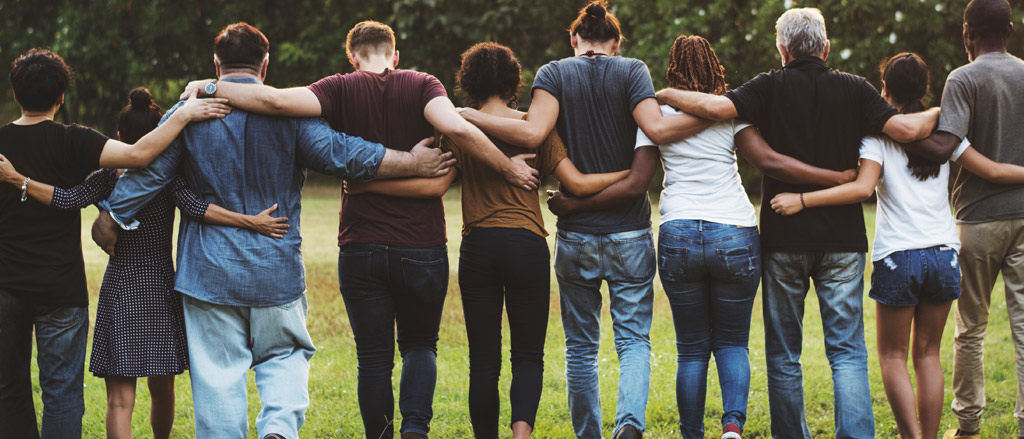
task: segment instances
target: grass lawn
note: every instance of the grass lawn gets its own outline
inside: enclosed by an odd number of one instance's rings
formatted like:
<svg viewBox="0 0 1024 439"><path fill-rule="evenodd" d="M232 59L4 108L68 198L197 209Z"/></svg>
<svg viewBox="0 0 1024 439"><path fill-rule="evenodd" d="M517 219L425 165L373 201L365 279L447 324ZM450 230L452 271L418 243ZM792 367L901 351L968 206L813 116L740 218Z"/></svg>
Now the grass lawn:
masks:
<svg viewBox="0 0 1024 439"><path fill-rule="evenodd" d="M309 303L308 326L318 350L313 359L310 383L311 403L302 432L306 438L350 438L363 437L356 394L357 376L354 341L337 284L337 257L336 238L339 200L336 186L312 186L305 189L302 223ZM458 187L446 194L450 263L450 286L438 349L438 382L434 401L433 438L472 438L468 413L468 351L457 277L461 221ZM1013 437L1016 424L1012 416L1016 392L1013 344L1009 333L1002 281L994 292L985 359L988 402L982 436L993 438ZM647 438L678 437L675 385L676 359L671 314L659 280L655 282L655 317L650 336L653 343L651 389L647 407ZM807 295L803 355L807 418L813 438L832 438L834 430L830 371L822 342L822 329L814 293ZM552 311L549 317L544 388L534 436L565 439L573 436L566 403L564 372L564 340L558 312L557 286L552 274ZM759 295L755 303L751 332L750 353L753 375L745 437L769 437L769 411L766 385L763 328ZM898 433L883 390L875 348L874 304L864 292L870 375L878 437L896 437ZM603 317L600 370L604 432L607 438L613 432L618 368L607 309ZM105 437L105 393L103 380L86 373L84 438ZM94 320L96 299L107 258L89 239L88 229L97 210L91 208L83 213L83 234L91 300L90 315ZM187 373L177 380L177 410L173 438L186 438L194 436L191 395ZM722 409L715 370L710 371L705 422L709 437L719 437ZM946 401L942 429L956 426L950 410L953 316L949 317L943 343L943 362L946 375ZM133 429L137 437L151 437L148 421L149 395L143 384L139 386ZM509 425L508 391L510 370L506 359L501 377L502 425ZM256 437L254 422L260 405L250 372L250 437ZM873 235L874 207L865 207L869 238ZM41 411L37 372L33 364L37 412ZM554 218L545 210L547 225L553 230ZM394 369L396 400L400 367ZM504 341L507 360L508 340L506 324ZM510 431L501 430L502 437L511 437Z"/></svg>

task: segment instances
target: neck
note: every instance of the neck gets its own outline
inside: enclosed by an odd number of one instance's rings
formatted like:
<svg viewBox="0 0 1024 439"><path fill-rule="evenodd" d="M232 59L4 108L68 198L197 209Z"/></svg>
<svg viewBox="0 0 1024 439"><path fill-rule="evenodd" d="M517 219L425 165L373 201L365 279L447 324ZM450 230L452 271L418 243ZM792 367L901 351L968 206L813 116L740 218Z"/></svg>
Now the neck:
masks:
<svg viewBox="0 0 1024 439"><path fill-rule="evenodd" d="M512 113L518 113L518 111L514 110L508 106L509 101L505 100L499 95L493 95L480 105L479 111L489 114L496 115L500 115Z"/></svg>
<svg viewBox="0 0 1024 439"><path fill-rule="evenodd" d="M360 59L358 71L373 73L383 73L385 70L393 68L393 57L387 55L374 54L376 55L371 55L369 59Z"/></svg>
<svg viewBox="0 0 1024 439"><path fill-rule="evenodd" d="M580 56L590 51L600 54L609 55L615 55L612 52L615 40L611 40L607 42L598 43L579 39L577 45L575 48L575 55Z"/></svg>
<svg viewBox="0 0 1024 439"><path fill-rule="evenodd" d="M49 111L34 111L22 110L21 117L13 122L18 125L31 125L48 120L53 121L57 110L60 106L56 106Z"/></svg>
<svg viewBox="0 0 1024 439"><path fill-rule="evenodd" d="M980 43L975 46L974 57L975 59L983 55L990 54L998 54L1007 53L1005 44L982 44Z"/></svg>

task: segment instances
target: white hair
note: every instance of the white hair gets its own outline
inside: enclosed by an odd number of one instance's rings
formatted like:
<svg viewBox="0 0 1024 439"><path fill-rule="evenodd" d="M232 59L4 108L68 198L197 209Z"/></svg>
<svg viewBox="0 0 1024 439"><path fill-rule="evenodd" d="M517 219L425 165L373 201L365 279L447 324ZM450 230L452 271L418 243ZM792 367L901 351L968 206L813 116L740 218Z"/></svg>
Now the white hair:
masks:
<svg viewBox="0 0 1024 439"><path fill-rule="evenodd" d="M785 48L793 58L805 56L819 56L825 53L827 42L827 36L824 18L819 9L815 8L800 8L798 9L790 9L780 16L776 24L777 44Z"/></svg>

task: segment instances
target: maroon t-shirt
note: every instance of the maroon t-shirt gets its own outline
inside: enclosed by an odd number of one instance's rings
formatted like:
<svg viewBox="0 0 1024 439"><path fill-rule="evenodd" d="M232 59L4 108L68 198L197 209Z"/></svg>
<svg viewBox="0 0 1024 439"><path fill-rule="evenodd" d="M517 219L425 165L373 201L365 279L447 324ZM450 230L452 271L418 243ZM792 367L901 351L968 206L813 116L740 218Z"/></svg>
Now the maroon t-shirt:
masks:
<svg viewBox="0 0 1024 439"><path fill-rule="evenodd" d="M424 107L434 98L447 96L444 86L434 77L424 73L407 70L387 70L381 74L361 72L329 76L311 84L308 88L319 98L323 116L334 130L382 144L396 150L407 151L424 138L434 136L434 129L424 117ZM339 246L354 243L368 243L410 247L427 247L441 245L447 241L442 198L404 198L369 193L357 195L342 194L339 231Z"/></svg>

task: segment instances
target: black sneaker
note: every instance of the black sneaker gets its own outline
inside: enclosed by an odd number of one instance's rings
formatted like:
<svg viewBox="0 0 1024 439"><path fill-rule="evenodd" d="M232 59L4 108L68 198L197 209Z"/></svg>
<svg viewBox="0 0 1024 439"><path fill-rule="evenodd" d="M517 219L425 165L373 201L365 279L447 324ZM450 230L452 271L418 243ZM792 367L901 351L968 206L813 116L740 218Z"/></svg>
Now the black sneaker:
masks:
<svg viewBox="0 0 1024 439"><path fill-rule="evenodd" d="M613 439L642 439L642 433L635 427L630 424L624 424L619 430Z"/></svg>

